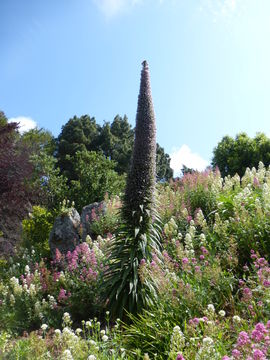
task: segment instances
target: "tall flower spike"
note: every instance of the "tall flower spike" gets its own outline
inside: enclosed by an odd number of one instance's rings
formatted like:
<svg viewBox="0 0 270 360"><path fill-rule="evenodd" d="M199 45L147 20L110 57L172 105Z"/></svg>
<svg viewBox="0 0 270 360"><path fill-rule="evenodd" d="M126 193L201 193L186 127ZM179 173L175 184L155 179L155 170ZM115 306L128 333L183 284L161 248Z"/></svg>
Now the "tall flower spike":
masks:
<svg viewBox="0 0 270 360"><path fill-rule="evenodd" d="M148 209L151 213L154 202L154 194L156 175L156 132L155 117L151 92L149 67L146 61L143 61L142 65L140 89L138 100L138 103L136 119L135 138L133 153L130 171L128 176L124 200L123 215L125 220L135 226L137 226L138 217L141 218L140 211L143 205L144 212ZM144 218L143 224L141 224L140 228L147 228L150 217L147 219Z"/></svg>
<svg viewBox="0 0 270 360"><path fill-rule="evenodd" d="M154 112L151 94L149 68L145 60L142 64L141 80L136 120L135 139L131 166L127 181L126 189L122 208L123 222L118 229L118 233L109 250L108 265L104 275L103 283L105 299L111 311L112 315L121 317L125 314L125 310L134 314L142 310L143 307L153 302L154 292L147 284L143 284L139 275L139 267L142 261L151 260L152 252L158 252L159 244L159 233L157 229L157 220L153 225L153 218L157 218L154 207L154 197L156 173L155 165L156 153L156 133Z"/></svg>

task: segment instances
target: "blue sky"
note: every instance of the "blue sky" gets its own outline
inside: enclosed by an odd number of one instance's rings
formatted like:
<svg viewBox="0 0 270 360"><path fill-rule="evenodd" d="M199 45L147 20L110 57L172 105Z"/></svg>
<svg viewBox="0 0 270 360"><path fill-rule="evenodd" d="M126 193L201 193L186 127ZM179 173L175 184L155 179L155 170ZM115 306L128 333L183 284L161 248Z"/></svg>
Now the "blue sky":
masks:
<svg viewBox="0 0 270 360"><path fill-rule="evenodd" d="M1 21L0 26L0 107L10 119L18 119L27 127L36 124L52 131L55 136L59 134L63 125L74 115L88 114L95 117L98 123L102 124L104 120L111 122L116 114L126 115L134 126L142 60L147 59L150 67L153 99L156 115L158 141L172 157L172 164L176 175L183 164L201 169L210 162L213 149L225 134L232 135L244 130L250 137L261 131L270 134L270 0L45 0L0 0Z"/></svg>

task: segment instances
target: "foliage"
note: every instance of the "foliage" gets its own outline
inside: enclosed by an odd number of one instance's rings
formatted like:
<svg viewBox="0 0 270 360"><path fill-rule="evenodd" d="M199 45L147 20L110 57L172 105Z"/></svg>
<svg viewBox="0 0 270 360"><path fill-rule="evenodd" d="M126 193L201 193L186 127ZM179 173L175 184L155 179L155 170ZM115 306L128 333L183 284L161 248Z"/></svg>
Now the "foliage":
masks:
<svg viewBox="0 0 270 360"><path fill-rule="evenodd" d="M197 171L192 168L190 168L183 164L183 169L182 167L181 171L183 175L188 174L192 174Z"/></svg>
<svg viewBox="0 0 270 360"><path fill-rule="evenodd" d="M56 143L55 145L55 140L52 135L48 130L35 128L23 133L21 136L21 142L27 146L30 150L32 154L38 154L42 151L47 154L52 156L54 154Z"/></svg>
<svg viewBox="0 0 270 360"><path fill-rule="evenodd" d="M7 117L6 116L3 111L0 110L0 126L6 125L8 121Z"/></svg>
<svg viewBox="0 0 270 360"><path fill-rule="evenodd" d="M129 123L126 115L123 117L117 115L111 123L105 122L102 127L96 123L95 119L83 114L80 118L75 116L71 119L62 127L62 131L57 140L57 153L58 163L62 174L66 176L69 180L77 180L78 178L72 159L75 155L77 151L89 151L102 152L106 157L115 162L115 171L120 174L128 173L129 169L134 141L134 131ZM172 177L172 170L170 167L170 160L169 155L164 152L164 149L157 144L157 155L156 159L157 175L158 180L166 180Z"/></svg>
<svg viewBox="0 0 270 360"><path fill-rule="evenodd" d="M45 257L49 256L49 235L52 228L54 219L54 215L45 208L38 206L34 206L31 213L29 213L29 218L22 220L23 236L23 245L28 249L33 249L42 256Z"/></svg>
<svg viewBox="0 0 270 360"><path fill-rule="evenodd" d="M258 133L253 139L248 137L246 133L238 133L234 139L226 135L218 144L213 151L212 167L218 167L223 177L230 175L232 176L237 173L241 178L243 176L247 167L251 168L253 167L257 167L261 160L266 166L270 165L270 140L264 133Z"/></svg>
<svg viewBox="0 0 270 360"><path fill-rule="evenodd" d="M14 249L14 245L18 240L18 235L20 227L20 222L27 212L30 204L38 198L38 190L30 187L29 184L32 174L33 168L29 160L30 153L28 148L23 145L20 140L18 130L18 124L14 123L5 123L0 126L0 230L3 234L3 242L1 242L0 251L1 255L8 253Z"/></svg>
<svg viewBox="0 0 270 360"><path fill-rule="evenodd" d="M95 236L101 235L102 236L111 235L116 232L119 225L119 209L121 208L121 204L120 197L116 196L109 198L107 193L104 200L106 210L105 212L97 210L97 211L94 210L92 214L92 220L90 225L90 229L91 233Z"/></svg>
<svg viewBox="0 0 270 360"><path fill-rule="evenodd" d="M78 321L86 317L98 313L102 307L98 290L99 278L105 261L104 254L110 240L99 237L95 242L86 243L82 243L77 246L73 252L68 252L66 256L62 255L58 250L55 260L51 265L40 258L40 254L33 249L29 251L25 250L15 258L10 258L9 262L9 266L5 265L6 271L0 284L0 331L7 329L13 333L20 334L25 330L32 330L37 328L44 322L53 327L59 327L59 322L64 311L69 311Z"/></svg>
<svg viewBox="0 0 270 360"><path fill-rule="evenodd" d="M75 156L76 152L94 151L98 150L98 141L100 129L100 126L96 124L95 118L91 118L89 115L84 115L79 118L75 116L66 123L62 128L62 130L57 140L57 151L58 165L60 168L61 172L69 181L74 180L78 180L78 176L74 167L75 163L70 160Z"/></svg>
<svg viewBox="0 0 270 360"><path fill-rule="evenodd" d="M71 160L77 175L77 180L72 180L69 194L69 199L75 202L76 207L80 212L82 207L93 202L104 200L106 192L109 196L119 194L124 187L124 177L117 174L114 170L115 164L100 153L83 151L85 152L77 152L75 156Z"/></svg>
<svg viewBox="0 0 270 360"><path fill-rule="evenodd" d="M46 152L42 150L37 154L33 154L30 159L33 166L33 175L31 181L32 186L39 189L39 202L46 206L51 210L56 209L54 210L59 210L59 204L67 197L68 193L67 179L62 175L60 175L60 170L56 167L57 160Z"/></svg>
<svg viewBox="0 0 270 360"><path fill-rule="evenodd" d="M116 163L115 170L120 174L127 173L129 169L131 155L132 151L134 135L134 131L128 121L127 116L121 117L117 115L111 124L105 122L101 129L99 145L100 150L108 157Z"/></svg>
<svg viewBox="0 0 270 360"><path fill-rule="evenodd" d="M157 180L161 181L162 180L168 180L172 178L173 176L173 171L170 167L170 159L169 155L165 153L164 148L162 148L157 142L156 147L156 170Z"/></svg>
<svg viewBox="0 0 270 360"><path fill-rule="evenodd" d="M158 212L164 223L162 230L162 256L151 249L148 261L145 257L139 264L137 273L143 295L149 299L147 306L137 315L132 314L126 315L126 323L118 322L114 325L105 313L107 304L103 299L104 284L102 275L105 269L112 271L119 268L117 262L107 262L109 251L118 251L119 259L126 261L131 255L132 237L119 237L117 231L103 238L99 236L93 242L88 236L87 243L79 244L75 251L64 256L58 253L53 263L41 260L37 250L25 251L0 264L0 351L8 358L52 358L61 360L66 358L85 359L92 354L91 359L165 359L208 360L269 359L270 274L269 223L270 199L270 170L261 163L258 169L247 170L240 182L239 176L221 178L219 172L190 173L187 178L158 186ZM121 219L116 215L121 201L105 199L111 206L111 214L107 220L97 217L95 226L101 233L108 223L118 228ZM198 209L194 212L185 208L187 196L196 198ZM30 330L36 331L22 338L14 336ZM198 196L197 191L200 186L205 190L204 196ZM204 206L210 212L210 216L201 211ZM63 211L67 211L67 204L63 203ZM110 222L110 216L119 223ZM71 313L74 325L69 316L65 312ZM63 315L65 320L60 330ZM80 325L82 318L87 320ZM213 197L214 201L205 201Z"/></svg>

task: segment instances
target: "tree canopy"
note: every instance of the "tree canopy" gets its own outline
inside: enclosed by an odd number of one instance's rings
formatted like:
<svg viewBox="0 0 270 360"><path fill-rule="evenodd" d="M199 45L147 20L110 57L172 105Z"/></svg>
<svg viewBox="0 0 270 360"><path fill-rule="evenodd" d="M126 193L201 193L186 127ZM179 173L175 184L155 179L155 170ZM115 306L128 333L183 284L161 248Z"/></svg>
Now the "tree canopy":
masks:
<svg viewBox="0 0 270 360"><path fill-rule="evenodd" d="M70 180L76 180L78 176L71 161L71 157L75 155L77 151L100 151L106 157L111 160L115 161L115 171L120 175L128 172L130 164L133 144L134 142L134 131L128 121L126 116L122 117L117 114L112 123L106 122L101 126L96 123L95 119L87 115L84 115L79 118L75 116L64 125L60 134L57 140L57 153L58 163L62 173ZM157 144L157 176L158 180L171 178L173 173L170 167L170 159L169 155L165 153L164 149Z"/></svg>
<svg viewBox="0 0 270 360"><path fill-rule="evenodd" d="M257 133L255 137L251 138L245 133L238 133L234 139L228 136L224 136L222 139L214 149L213 153L212 166L214 167L218 167L223 177L230 175L232 176L237 173L241 177L243 176L247 167L251 168L256 167L261 160L267 167L270 163L270 140L264 133Z"/></svg>

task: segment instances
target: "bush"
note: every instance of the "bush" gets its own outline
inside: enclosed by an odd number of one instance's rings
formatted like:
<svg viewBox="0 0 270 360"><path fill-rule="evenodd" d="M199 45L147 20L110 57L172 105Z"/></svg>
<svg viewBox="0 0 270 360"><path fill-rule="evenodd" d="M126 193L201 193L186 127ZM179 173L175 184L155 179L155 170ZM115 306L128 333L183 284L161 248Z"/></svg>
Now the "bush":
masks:
<svg viewBox="0 0 270 360"><path fill-rule="evenodd" d="M53 226L54 218L55 216L49 211L46 208L38 206L34 206L31 213L30 213L28 218L22 221L23 233L23 246L29 249L33 248L34 250L42 256L45 257L49 256L49 238L50 232Z"/></svg>

